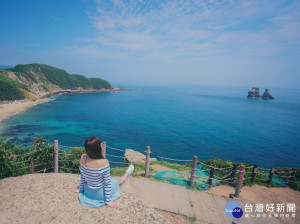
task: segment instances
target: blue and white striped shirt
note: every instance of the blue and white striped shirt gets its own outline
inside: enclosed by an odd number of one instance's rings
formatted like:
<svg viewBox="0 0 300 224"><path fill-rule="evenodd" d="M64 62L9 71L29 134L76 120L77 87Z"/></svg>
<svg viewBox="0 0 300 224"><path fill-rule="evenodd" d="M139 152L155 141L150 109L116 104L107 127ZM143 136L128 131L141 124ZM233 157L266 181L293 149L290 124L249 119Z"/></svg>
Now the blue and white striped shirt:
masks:
<svg viewBox="0 0 300 224"><path fill-rule="evenodd" d="M79 166L80 172L80 184L78 187L78 191L81 192L83 191L84 184L87 183L88 187L92 189L101 189L99 188L105 187L104 188L106 203L109 203L111 200L111 184L110 171L110 167L111 166L107 165L101 168L88 168L84 166L80 163L80 168Z"/></svg>

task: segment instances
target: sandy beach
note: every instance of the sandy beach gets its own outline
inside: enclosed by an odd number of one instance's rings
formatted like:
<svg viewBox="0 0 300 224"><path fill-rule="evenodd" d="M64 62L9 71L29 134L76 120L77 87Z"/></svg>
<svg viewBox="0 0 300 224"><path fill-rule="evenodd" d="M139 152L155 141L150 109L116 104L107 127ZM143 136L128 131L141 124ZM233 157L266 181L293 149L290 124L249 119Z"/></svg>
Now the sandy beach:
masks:
<svg viewBox="0 0 300 224"><path fill-rule="evenodd" d="M8 119L33 106L38 104L43 103L49 100L49 98L42 98L44 99L32 100L24 100L9 102L1 103L0 106L0 122Z"/></svg>
<svg viewBox="0 0 300 224"><path fill-rule="evenodd" d="M1 102L0 100L0 122L8 119L24 111L29 108L38 104L43 103L47 101L53 96L59 94L66 94L64 93L71 94L87 93L94 92L109 92L122 91L126 91L126 89L119 88L115 87L111 88L113 89L85 89L79 88L76 90L60 90L49 92L41 96L43 97L35 100L26 99L24 100L19 100L8 102Z"/></svg>

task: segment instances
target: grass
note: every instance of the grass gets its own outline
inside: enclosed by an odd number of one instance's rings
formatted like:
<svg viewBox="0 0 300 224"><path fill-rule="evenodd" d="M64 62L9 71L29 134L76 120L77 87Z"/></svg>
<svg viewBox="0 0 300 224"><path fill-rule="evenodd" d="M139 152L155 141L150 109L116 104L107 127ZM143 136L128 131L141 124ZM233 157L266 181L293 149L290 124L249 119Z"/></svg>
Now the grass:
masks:
<svg viewBox="0 0 300 224"><path fill-rule="evenodd" d="M132 174L131 175L131 176L138 177L144 176L145 166L144 164L140 165L134 165L134 170ZM111 168L111 175L114 176L122 176L124 174L128 167L113 167L115 168ZM154 170L151 167L149 170L150 172Z"/></svg>
<svg viewBox="0 0 300 224"><path fill-rule="evenodd" d="M193 217L191 217L184 215L185 219L189 221L191 223L195 223L193 222L197 221L195 214Z"/></svg>
<svg viewBox="0 0 300 224"><path fill-rule="evenodd" d="M151 162L151 164L155 164L165 166L178 171L181 170L186 170L191 168L191 164L183 164L173 163L166 161L157 161L155 162Z"/></svg>
<svg viewBox="0 0 300 224"><path fill-rule="evenodd" d="M124 175L124 174L127 169L127 167L114 167L116 168L111 168L111 170L110 171L112 176L120 176Z"/></svg>

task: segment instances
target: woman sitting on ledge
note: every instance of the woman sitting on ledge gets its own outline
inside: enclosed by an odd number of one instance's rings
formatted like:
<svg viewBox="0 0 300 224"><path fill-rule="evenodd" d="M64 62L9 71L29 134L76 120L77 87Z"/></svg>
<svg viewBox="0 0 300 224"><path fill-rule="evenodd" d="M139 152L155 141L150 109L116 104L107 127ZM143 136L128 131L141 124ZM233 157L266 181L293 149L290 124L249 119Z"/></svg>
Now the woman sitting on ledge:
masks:
<svg viewBox="0 0 300 224"><path fill-rule="evenodd" d="M117 208L120 206L114 201L120 197L119 188L121 186L125 183L126 179L130 176L134 169L134 165L130 165L123 176L118 179L112 178L110 175L110 170L109 161L103 157L100 139L96 137L91 137L86 139L84 145L86 153L81 156L80 165L80 185L76 188L72 189L71 192L75 193L79 193L79 200L80 204L91 207L100 207L105 204L110 207Z"/></svg>

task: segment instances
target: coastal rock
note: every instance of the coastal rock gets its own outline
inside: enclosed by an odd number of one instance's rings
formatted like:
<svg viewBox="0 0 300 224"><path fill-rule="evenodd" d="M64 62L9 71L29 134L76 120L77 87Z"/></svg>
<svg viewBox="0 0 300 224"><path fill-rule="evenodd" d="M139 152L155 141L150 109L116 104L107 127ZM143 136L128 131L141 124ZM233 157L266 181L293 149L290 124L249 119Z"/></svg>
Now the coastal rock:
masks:
<svg viewBox="0 0 300 224"><path fill-rule="evenodd" d="M255 87L253 87L252 90L251 89L248 93L248 97L247 95L248 98L257 99L261 98L262 99L276 99L269 93L269 89L266 89L263 95L261 97L259 94L259 88Z"/></svg>
<svg viewBox="0 0 300 224"><path fill-rule="evenodd" d="M266 89L264 93L261 97L263 99L276 99L269 93L269 89Z"/></svg>
<svg viewBox="0 0 300 224"><path fill-rule="evenodd" d="M251 98L260 98L259 92L259 88L255 87L253 87L252 90L251 89L248 93L248 96L246 97Z"/></svg>
<svg viewBox="0 0 300 224"><path fill-rule="evenodd" d="M146 158L147 157L143 154L139 152L135 151L131 149L126 149L124 157L125 158L125 162L127 163L131 163L139 165L145 164ZM156 158L150 158L150 162L158 161L156 159Z"/></svg>

